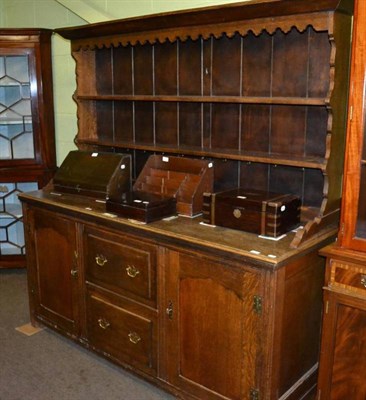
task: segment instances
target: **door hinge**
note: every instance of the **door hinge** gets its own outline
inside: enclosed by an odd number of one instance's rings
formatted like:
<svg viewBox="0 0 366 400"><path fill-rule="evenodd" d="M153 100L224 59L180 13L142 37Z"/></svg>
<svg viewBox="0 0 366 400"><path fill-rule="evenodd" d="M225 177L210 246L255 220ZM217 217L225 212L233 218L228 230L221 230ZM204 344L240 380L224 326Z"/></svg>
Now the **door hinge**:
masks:
<svg viewBox="0 0 366 400"><path fill-rule="evenodd" d="M257 389L251 388L250 391L250 400L258 400L260 399L259 394L259 390Z"/></svg>
<svg viewBox="0 0 366 400"><path fill-rule="evenodd" d="M262 297L257 295L256 294L253 298L253 308L256 313L260 315L262 312Z"/></svg>

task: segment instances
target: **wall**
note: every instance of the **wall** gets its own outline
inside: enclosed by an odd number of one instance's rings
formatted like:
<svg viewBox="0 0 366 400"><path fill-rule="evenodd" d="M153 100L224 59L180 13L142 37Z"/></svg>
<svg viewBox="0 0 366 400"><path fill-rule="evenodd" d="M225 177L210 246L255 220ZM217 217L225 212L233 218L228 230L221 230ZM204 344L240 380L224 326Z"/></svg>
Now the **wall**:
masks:
<svg viewBox="0 0 366 400"><path fill-rule="evenodd" d="M86 0L88 4L92 5L97 10L108 15L110 15L116 18L121 18L155 13L162 12L166 12L174 10L186 9L221 4L238 2L244 0Z"/></svg>
<svg viewBox="0 0 366 400"><path fill-rule="evenodd" d="M54 28L78 25L88 23L155 13L220 4L237 2L241 0L123 0L0 0L0 27L29 27ZM70 55L70 47L68 41L55 34L53 38L53 66L55 110L57 162L59 166L69 151L75 148L73 140L77 132L76 106L72 99L72 95L75 90L75 79L74 62Z"/></svg>
<svg viewBox="0 0 366 400"><path fill-rule="evenodd" d="M0 0L0 27L3 27L4 25L4 18L3 15L4 17L3 5L4 7L3 2L3 0Z"/></svg>

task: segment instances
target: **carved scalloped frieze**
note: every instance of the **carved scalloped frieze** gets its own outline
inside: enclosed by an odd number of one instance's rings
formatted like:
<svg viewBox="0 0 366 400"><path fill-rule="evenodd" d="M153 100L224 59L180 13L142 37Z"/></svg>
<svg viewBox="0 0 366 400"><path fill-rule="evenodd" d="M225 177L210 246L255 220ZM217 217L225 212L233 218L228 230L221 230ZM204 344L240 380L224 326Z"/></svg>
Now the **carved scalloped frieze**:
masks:
<svg viewBox="0 0 366 400"><path fill-rule="evenodd" d="M172 42L179 40L183 42L189 39L196 40L200 38L207 39L212 36L217 39L225 35L232 38L236 33L244 36L251 32L257 36L264 32L270 34L274 34L278 29L287 34L291 29L295 28L300 32L304 31L311 25L315 31L324 31L329 29L329 13L319 13L298 15L295 20L293 16L286 16L274 18L265 18L240 21L238 22L199 26L187 27L130 33L118 35L99 37L76 40L73 43L73 51L97 49L131 45L163 43L167 41Z"/></svg>

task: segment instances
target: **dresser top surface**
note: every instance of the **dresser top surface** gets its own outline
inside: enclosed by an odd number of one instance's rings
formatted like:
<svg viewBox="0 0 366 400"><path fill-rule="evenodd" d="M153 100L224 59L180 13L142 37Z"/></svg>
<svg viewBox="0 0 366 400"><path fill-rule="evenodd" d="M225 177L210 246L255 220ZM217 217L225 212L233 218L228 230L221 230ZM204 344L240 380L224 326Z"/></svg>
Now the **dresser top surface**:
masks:
<svg viewBox="0 0 366 400"><path fill-rule="evenodd" d="M321 243L328 242L336 233L336 227L329 228L297 248L291 248L291 243L296 233L292 231L276 239L259 236L255 234L223 227L204 224L201 216L193 217L177 216L146 224L136 221L120 217L115 214L106 212L104 201L83 196L78 196L46 190L42 190L34 192L20 194L20 199L24 202L62 213L83 221L97 223L102 227L120 229L124 232L139 234L159 241L164 245L177 244L214 250L223 254L227 254L236 258L241 258L245 261L272 269L278 268L299 255L315 247L321 247Z"/></svg>

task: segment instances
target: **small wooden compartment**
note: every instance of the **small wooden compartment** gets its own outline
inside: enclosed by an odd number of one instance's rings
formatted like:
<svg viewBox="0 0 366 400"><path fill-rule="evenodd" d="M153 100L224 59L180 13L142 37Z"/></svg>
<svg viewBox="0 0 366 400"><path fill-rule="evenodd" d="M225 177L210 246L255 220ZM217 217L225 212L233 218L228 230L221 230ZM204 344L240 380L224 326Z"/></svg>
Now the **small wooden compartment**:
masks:
<svg viewBox="0 0 366 400"><path fill-rule="evenodd" d="M300 213L301 201L298 196L289 194L283 194L254 190L245 190L240 188L217 193L204 193L204 221L207 223L255 233L266 236L277 237L289 231L297 226L300 222Z"/></svg>
<svg viewBox="0 0 366 400"><path fill-rule="evenodd" d="M162 219L176 214L176 198L162 194L158 194L141 191L132 191L123 194L121 201L117 202L108 199L106 203L106 211L114 212L123 217L147 223Z"/></svg>
<svg viewBox="0 0 366 400"><path fill-rule="evenodd" d="M203 193L212 191L213 187L213 164L211 161L182 157L155 155L149 156L149 158L137 179L133 187L134 191L141 191L175 198L177 203L177 212L182 215L193 216L202 212L203 200Z"/></svg>
<svg viewBox="0 0 366 400"><path fill-rule="evenodd" d="M59 192L72 193L105 199L110 197L113 199L120 199L123 193L128 192L131 187L131 156L127 154L115 153L80 151L76 150L70 152L65 159L54 177L53 182L54 189Z"/></svg>

